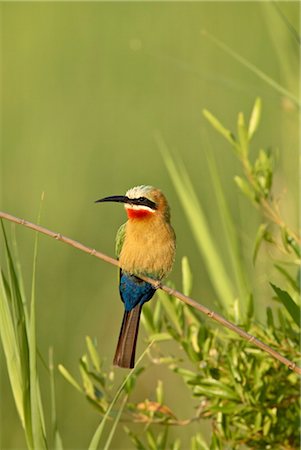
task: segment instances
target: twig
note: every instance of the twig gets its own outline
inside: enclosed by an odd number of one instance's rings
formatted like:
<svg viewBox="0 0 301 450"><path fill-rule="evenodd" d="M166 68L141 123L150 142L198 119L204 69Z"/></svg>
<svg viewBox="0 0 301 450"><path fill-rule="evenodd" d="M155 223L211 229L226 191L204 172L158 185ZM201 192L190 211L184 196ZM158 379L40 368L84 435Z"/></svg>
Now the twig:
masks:
<svg viewBox="0 0 301 450"><path fill-rule="evenodd" d="M264 343L215 312L211 310L187 296L176 290L161 284L157 281L145 276L141 276L140 278L151 284L156 288L159 288L171 295L176 297L186 304L191 306L239 335L255 346L268 353L276 359L287 366L291 370L301 375L301 368L296 365L296 363L292 362ZM0 218L16 223L56 239L74 247L82 251L105 261L118 267L120 267L119 261L91 248L86 246L81 243L43 227L0 211Z"/></svg>

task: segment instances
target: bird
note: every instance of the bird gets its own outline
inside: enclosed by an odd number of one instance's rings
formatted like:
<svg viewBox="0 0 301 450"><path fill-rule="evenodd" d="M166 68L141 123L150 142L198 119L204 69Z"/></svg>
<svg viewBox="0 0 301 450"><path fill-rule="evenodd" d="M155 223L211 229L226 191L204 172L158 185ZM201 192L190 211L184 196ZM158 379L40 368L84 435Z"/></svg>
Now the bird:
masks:
<svg viewBox="0 0 301 450"><path fill-rule="evenodd" d="M101 198L95 202L112 202L123 203L127 214L127 220L118 230L115 243L115 252L120 264L119 275L119 293L124 306L124 313L113 363L116 366L124 368L135 368L135 356L141 311L144 303L150 300L156 291L156 287L149 283L140 279L139 276L146 276L159 282L170 273L175 259L176 240L174 230L170 222L170 208L166 198L161 190L148 185L140 185L127 190L126 195L117 195Z"/></svg>

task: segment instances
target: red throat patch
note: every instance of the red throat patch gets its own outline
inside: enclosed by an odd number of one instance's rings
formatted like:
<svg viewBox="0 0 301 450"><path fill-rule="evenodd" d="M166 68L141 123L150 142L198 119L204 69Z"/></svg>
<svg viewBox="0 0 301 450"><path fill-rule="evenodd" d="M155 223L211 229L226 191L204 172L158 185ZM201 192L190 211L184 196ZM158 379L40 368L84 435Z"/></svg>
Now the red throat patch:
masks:
<svg viewBox="0 0 301 450"><path fill-rule="evenodd" d="M138 209L126 208L126 211L129 219L143 219L152 215L153 213L150 211L143 209Z"/></svg>

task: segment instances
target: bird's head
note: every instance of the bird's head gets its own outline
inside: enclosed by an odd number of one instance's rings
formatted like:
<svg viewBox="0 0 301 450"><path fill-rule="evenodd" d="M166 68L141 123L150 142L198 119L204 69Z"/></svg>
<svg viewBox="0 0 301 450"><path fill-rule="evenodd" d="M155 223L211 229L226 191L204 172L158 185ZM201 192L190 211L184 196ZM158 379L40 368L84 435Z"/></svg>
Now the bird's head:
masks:
<svg viewBox="0 0 301 450"><path fill-rule="evenodd" d="M163 193L158 189L151 186L142 185L131 188L127 191L125 195L121 196L112 196L103 198L96 201L97 202L115 202L124 203L125 208L129 219L142 219L149 218L160 215L168 222L170 219L170 215L168 203Z"/></svg>

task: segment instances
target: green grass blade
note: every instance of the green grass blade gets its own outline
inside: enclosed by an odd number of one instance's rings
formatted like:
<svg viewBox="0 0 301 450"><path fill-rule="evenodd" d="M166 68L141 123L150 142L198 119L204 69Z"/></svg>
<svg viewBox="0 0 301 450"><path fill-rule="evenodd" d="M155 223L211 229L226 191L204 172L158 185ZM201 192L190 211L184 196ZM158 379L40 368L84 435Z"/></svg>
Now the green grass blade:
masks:
<svg viewBox="0 0 301 450"><path fill-rule="evenodd" d="M89 445L88 450L96 450L99 444L104 428L106 422L114 406L122 392L127 383L137 368L139 364L152 345L152 341L138 359L134 368L130 370L130 371L121 384L105 414L96 430Z"/></svg>
<svg viewBox="0 0 301 450"><path fill-rule="evenodd" d="M210 279L214 287L220 302L226 308L233 306L233 286L224 266L223 262L220 257L219 252L212 235L204 213L183 164L177 166L172 158L168 149L165 143L160 135L156 135L156 139L164 160L165 164L175 188L187 218L196 242L200 251L203 256Z"/></svg>
<svg viewBox="0 0 301 450"><path fill-rule="evenodd" d="M36 331L36 312L35 308L36 280L38 245L39 234L36 232L34 248L33 267L32 282L31 297L30 312L29 335L29 351L30 373L30 402L31 408L32 430L34 447L41 450L47 448L45 432L45 427L40 392L37 370L37 360ZM40 214L39 212L38 223L39 221Z"/></svg>
<svg viewBox="0 0 301 450"><path fill-rule="evenodd" d="M300 47L301 45L301 40L300 35L298 31L293 25L282 11L278 3L277 2L273 2L272 4L277 11L277 12L279 15L279 16L287 28L288 30L299 45Z"/></svg>
<svg viewBox="0 0 301 450"><path fill-rule="evenodd" d="M117 426L121 417L123 411L128 399L128 396L126 395L123 400L117 414L112 427L111 428L110 432L104 447L103 446L103 450L109 450L111 442L115 433Z"/></svg>
<svg viewBox="0 0 301 450"><path fill-rule="evenodd" d="M221 227L224 231L224 236L235 280L240 301L240 308L244 313L246 306L245 298L249 298L249 289L242 263L242 258L237 237L235 226L232 219L230 211L228 207L224 193L217 170L216 164L211 152L207 149L210 147L205 146L206 150L206 155L212 182L217 202Z"/></svg>
<svg viewBox="0 0 301 450"><path fill-rule="evenodd" d="M274 266L285 278L288 282L291 287L295 292L296 294L300 294L300 289L297 282L283 267L278 264L274 264ZM300 298L300 295L299 296Z"/></svg>
<svg viewBox="0 0 301 450"><path fill-rule="evenodd" d="M203 31L203 35L209 39L217 46L226 53L248 69L252 72L259 78L265 82L280 94L289 98L300 108L301 104L299 98L286 89L269 76L262 71L257 67L246 59L237 53L221 41L206 31Z"/></svg>
<svg viewBox="0 0 301 450"><path fill-rule="evenodd" d="M14 327L17 332L18 343L21 354L24 358L22 366L26 371L28 366L27 330L28 326L28 317L25 297L22 297L22 289L20 286L21 283L18 277L18 271L15 266L14 259L9 246L8 241L2 219L1 221L2 229L5 247L8 272L8 277L11 296L11 301L12 317L14 321Z"/></svg>
<svg viewBox="0 0 301 450"><path fill-rule="evenodd" d="M61 437L58 429L57 420L56 410L55 387L54 373L53 354L53 350L51 347L49 350L49 364L50 386L50 394L51 412L51 416L52 446L53 450L63 450L63 445Z"/></svg>
<svg viewBox="0 0 301 450"><path fill-rule="evenodd" d="M14 328L14 322L11 315L11 311L9 305L10 301L6 286L6 282L3 275L2 270L0 272L0 334L3 348L6 360L7 368L11 386L17 410L23 427L25 427L25 421L23 407L23 388L19 348Z"/></svg>
<svg viewBox="0 0 301 450"><path fill-rule="evenodd" d="M18 282L20 294L23 304L24 308L23 309L25 314L27 315L27 310L25 305L27 304L23 278L21 265L18 247L16 235L16 229L15 224L12 224L11 231L12 252L14 256L14 261L15 271ZM28 321L28 317L26 320Z"/></svg>
<svg viewBox="0 0 301 450"><path fill-rule="evenodd" d="M271 283L270 284L276 294L278 298L284 306L294 321L298 326L300 329L301 327L301 308L298 306L287 292L283 290Z"/></svg>
<svg viewBox="0 0 301 450"><path fill-rule="evenodd" d="M31 416L30 391L29 356L28 331L28 317L25 299L22 297L19 280L17 274L14 261L9 245L3 222L1 221L3 235L5 246L9 282L7 284L7 288L9 285L9 296L8 296L11 321L16 339L14 344L16 345L15 352L17 352L20 363L19 372L21 380L22 396L22 411L20 416L22 425L25 431L26 440L29 448L33 450L33 442ZM15 387L13 384L17 378L13 375L10 379L12 389L14 393ZM18 399L17 407L20 412L20 403ZM7 361L8 369L10 366L10 361Z"/></svg>

